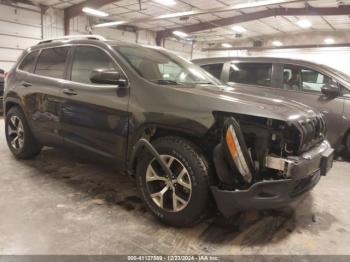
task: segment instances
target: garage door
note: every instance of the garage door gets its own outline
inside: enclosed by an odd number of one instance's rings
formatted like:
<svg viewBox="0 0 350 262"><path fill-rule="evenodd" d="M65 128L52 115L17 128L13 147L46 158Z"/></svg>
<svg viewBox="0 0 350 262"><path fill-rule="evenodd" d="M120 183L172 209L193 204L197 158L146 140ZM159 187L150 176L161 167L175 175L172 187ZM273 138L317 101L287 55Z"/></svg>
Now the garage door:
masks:
<svg viewBox="0 0 350 262"><path fill-rule="evenodd" d="M8 71L13 65L22 52L23 50L36 43L41 39L41 16L40 11L34 11L22 9L0 4L0 68Z"/></svg>

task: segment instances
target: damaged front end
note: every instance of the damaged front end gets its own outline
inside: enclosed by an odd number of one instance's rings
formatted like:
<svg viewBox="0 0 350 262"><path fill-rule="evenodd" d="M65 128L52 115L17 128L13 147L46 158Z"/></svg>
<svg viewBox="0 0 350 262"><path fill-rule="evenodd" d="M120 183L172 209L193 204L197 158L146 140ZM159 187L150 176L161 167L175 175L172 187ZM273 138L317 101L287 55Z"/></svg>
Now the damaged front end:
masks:
<svg viewBox="0 0 350 262"><path fill-rule="evenodd" d="M220 143L215 146L213 153L213 158L219 182L211 187L215 200L220 211L228 217L241 210L258 209L273 209L285 206L316 185L321 176L325 175L332 166L334 151L325 139L326 128L322 116L316 116L305 121L295 122L286 122L259 117L240 115L231 116L219 114L215 116L222 125L216 130L221 130Z"/></svg>

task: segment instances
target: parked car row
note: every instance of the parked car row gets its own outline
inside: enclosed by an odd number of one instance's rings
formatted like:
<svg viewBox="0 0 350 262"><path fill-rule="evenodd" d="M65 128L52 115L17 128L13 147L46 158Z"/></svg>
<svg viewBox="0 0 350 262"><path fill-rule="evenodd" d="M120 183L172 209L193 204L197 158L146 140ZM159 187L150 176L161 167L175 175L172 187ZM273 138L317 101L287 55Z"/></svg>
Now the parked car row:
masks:
<svg viewBox="0 0 350 262"><path fill-rule="evenodd" d="M350 76L327 66L305 61L292 59L260 57L225 57L223 58L213 58L193 60L193 62L197 64L225 83L233 87L235 91L264 96L273 96L277 99L293 100L308 105L321 111L325 116L328 130L327 134L327 138L333 146L339 150L345 147L349 156L350 154Z"/></svg>
<svg viewBox="0 0 350 262"><path fill-rule="evenodd" d="M94 153L111 160L121 168L135 175L138 189L145 204L152 214L165 223L176 226L188 226L198 222L206 216L214 200L218 209L226 216L231 216L240 210L280 208L297 199L316 185L322 176L326 175L332 165L333 150L325 138L326 130L324 117L317 111L303 104L245 92L245 85L236 84L234 88L225 85L198 66L162 49L114 41L108 41L89 35L80 39L70 40L66 38L44 41L25 51L14 68L8 73L5 86L5 129L8 146L14 156L21 159L33 157L40 153L42 146L62 146ZM270 82L266 77L264 84Z"/></svg>

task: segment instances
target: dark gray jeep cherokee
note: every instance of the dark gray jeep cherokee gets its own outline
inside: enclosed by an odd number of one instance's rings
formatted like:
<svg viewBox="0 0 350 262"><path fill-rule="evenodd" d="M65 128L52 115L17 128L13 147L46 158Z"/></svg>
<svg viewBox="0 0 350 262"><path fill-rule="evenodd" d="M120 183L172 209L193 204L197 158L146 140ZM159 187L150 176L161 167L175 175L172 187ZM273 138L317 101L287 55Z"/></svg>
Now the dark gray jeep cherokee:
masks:
<svg viewBox="0 0 350 262"><path fill-rule="evenodd" d="M304 105L267 97L262 97L236 92L230 87L223 85L199 67L161 48L105 40L93 35L72 39L58 39L44 41L24 52L17 64L6 76L4 101L6 136L9 148L17 158L22 159L33 157L38 154L43 146L63 146L95 153L113 161L121 168L135 175L138 188L146 206L161 221L174 226L190 226L205 217L212 202L226 216L231 216L240 210L280 208L290 203L317 184L321 176L326 174L332 165L333 150L325 139L326 126L321 114Z"/></svg>

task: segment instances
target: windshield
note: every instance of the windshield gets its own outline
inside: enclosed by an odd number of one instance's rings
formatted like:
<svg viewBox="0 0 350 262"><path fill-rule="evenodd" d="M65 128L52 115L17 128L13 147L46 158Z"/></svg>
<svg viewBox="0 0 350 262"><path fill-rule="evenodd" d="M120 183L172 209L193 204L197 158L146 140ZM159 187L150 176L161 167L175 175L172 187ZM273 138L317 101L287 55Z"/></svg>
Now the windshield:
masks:
<svg viewBox="0 0 350 262"><path fill-rule="evenodd" d="M169 85L184 84L200 84L223 85L220 81L209 74L198 66L176 55L162 49L140 46L121 46L115 46L115 50L121 54L137 72L142 77L155 83L164 85L171 84Z"/></svg>

